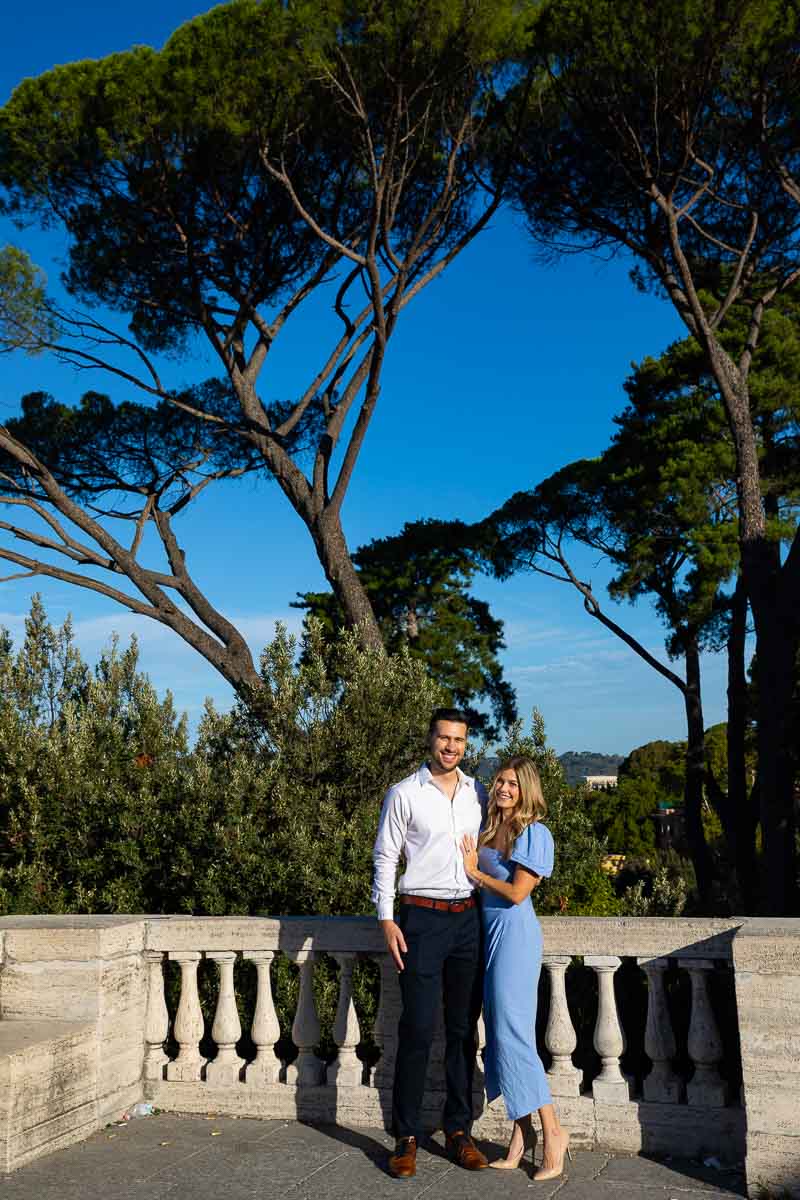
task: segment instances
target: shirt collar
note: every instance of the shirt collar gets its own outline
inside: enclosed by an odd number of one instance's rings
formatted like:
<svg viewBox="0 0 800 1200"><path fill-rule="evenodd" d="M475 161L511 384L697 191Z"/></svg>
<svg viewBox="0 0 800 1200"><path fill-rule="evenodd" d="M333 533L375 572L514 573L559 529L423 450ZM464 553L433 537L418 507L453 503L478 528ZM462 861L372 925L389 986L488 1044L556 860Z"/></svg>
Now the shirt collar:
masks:
<svg viewBox="0 0 800 1200"><path fill-rule="evenodd" d="M423 763L417 773L418 779L421 786L425 786L429 783L433 783L433 776L427 763ZM469 777L462 771L460 767L456 767L457 778L459 787Z"/></svg>

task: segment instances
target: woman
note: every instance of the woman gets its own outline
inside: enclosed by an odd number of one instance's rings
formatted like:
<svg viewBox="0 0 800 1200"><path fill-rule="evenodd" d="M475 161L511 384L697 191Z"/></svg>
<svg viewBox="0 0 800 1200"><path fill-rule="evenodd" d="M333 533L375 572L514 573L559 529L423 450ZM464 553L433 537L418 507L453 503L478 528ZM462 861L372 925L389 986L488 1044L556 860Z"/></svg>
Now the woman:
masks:
<svg viewBox="0 0 800 1200"><path fill-rule="evenodd" d="M490 1102L502 1093L513 1130L506 1158L489 1165L506 1170L519 1166L527 1147L533 1148L535 1139L531 1113L538 1109L543 1133L543 1163L534 1180L554 1179L562 1174L565 1154L569 1154L569 1134L561 1126L554 1110L544 1069L536 1049L535 1033L537 990L542 958L542 931L530 900L533 889L553 870L553 838L541 821L547 812L537 768L529 758L515 755L501 767L491 787L486 824L477 844L472 836L466 834L460 843L467 873L482 890L482 915L485 937L486 968L484 986L484 1013L487 1035L484 1067L487 1095Z"/></svg>

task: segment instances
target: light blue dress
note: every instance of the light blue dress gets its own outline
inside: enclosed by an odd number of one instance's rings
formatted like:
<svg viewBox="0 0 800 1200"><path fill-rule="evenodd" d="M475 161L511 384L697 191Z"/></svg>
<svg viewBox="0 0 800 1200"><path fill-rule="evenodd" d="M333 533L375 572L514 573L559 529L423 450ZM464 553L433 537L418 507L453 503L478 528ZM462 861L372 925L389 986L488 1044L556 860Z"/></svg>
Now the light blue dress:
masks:
<svg viewBox="0 0 800 1200"><path fill-rule="evenodd" d="M502 1093L509 1119L514 1120L552 1102L544 1069L536 1048L537 991L542 959L542 938L541 927L529 899L515 905L484 887L481 893L481 907L485 944L484 1013L486 1032L484 1066L486 1091L490 1102ZM551 876L554 858L553 837L545 826L537 821L526 828L515 842L508 859L504 859L498 850L481 846L479 853L479 870L502 881L511 881L517 863L542 876Z"/></svg>

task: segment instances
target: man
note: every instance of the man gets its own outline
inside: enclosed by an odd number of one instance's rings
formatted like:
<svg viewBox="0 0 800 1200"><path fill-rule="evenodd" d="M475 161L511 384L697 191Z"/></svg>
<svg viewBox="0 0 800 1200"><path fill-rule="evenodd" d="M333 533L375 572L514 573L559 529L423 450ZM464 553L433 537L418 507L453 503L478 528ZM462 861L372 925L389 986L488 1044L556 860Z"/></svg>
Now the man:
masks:
<svg viewBox="0 0 800 1200"><path fill-rule="evenodd" d="M475 1171L489 1165L471 1138L472 1088L476 1049L475 1026L480 1006L481 957L480 919L473 887L465 872L460 847L463 834L478 835L487 800L485 788L458 768L466 748L468 720L458 709L436 709L429 724L428 762L412 775L390 788L384 799L374 851L374 880L372 894L388 951L399 970L402 1003L393 1094L393 1121L396 1146L388 1167L394 1177L407 1178L415 1175L418 1128L428 1062L439 1004L444 1000L446 1098L442 1122L449 1155L462 1166ZM394 920L395 877L401 854L405 860L405 871L398 881L399 911Z"/></svg>

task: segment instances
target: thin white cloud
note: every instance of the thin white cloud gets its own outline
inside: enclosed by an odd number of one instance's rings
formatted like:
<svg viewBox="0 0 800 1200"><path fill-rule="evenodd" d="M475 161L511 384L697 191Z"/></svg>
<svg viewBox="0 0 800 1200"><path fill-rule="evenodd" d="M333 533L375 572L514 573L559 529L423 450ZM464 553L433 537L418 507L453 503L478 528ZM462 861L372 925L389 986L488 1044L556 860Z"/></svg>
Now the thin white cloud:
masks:
<svg viewBox="0 0 800 1200"><path fill-rule="evenodd" d="M233 690L217 670L171 629L149 618L116 607L108 611L75 620L73 626L75 641L84 659L94 665L115 634L124 648L135 634L138 642L140 669L148 675L159 694L172 693L178 711L187 713L193 726L199 718L206 698L210 698L219 709L227 709L234 700ZM282 612L231 614L229 619L241 631L248 643L256 663L263 648L275 636L276 622L283 622L291 633L299 634L302 624L302 612L291 609ZM24 634L25 612L0 611L0 624L9 630L16 646L20 647ZM63 620L67 612L56 614L53 605L47 604L48 617L55 625Z"/></svg>
<svg viewBox="0 0 800 1200"><path fill-rule="evenodd" d="M508 665L507 674L516 679L524 679L569 672L596 673L602 668L615 668L630 662L631 654L623 650L600 650L589 653L572 653L559 658L537 663Z"/></svg>
<svg viewBox="0 0 800 1200"><path fill-rule="evenodd" d="M17 628L22 629L24 626L25 614L17 612L4 611L0 611L0 626L8 629L12 631Z"/></svg>
<svg viewBox="0 0 800 1200"><path fill-rule="evenodd" d="M578 648L583 652L596 649L599 653L620 644L612 633L598 627L597 623L578 622L573 626L557 624L544 624L536 621L512 620L505 623L506 656L512 658L519 657L520 653L533 647L560 645L570 650ZM663 646L656 643L645 647L656 656L664 656ZM626 648L622 652L625 657L633 652Z"/></svg>
<svg viewBox="0 0 800 1200"><path fill-rule="evenodd" d="M116 634L124 644L135 634L143 651L156 647L160 650L173 644L193 655L197 653L170 628L152 619L120 609L111 612L74 621L74 629L76 640L81 647L103 648ZM242 615L230 614L227 619L240 630L254 654L258 655L266 644L275 636L276 623L281 622L286 625L290 632L298 634L302 625L302 615L293 609L286 612Z"/></svg>
<svg viewBox="0 0 800 1200"><path fill-rule="evenodd" d="M570 628L559 625L549 625L534 621L516 620L507 620L504 624L504 637L509 650L518 650L538 644L562 641L573 636L573 632Z"/></svg>

